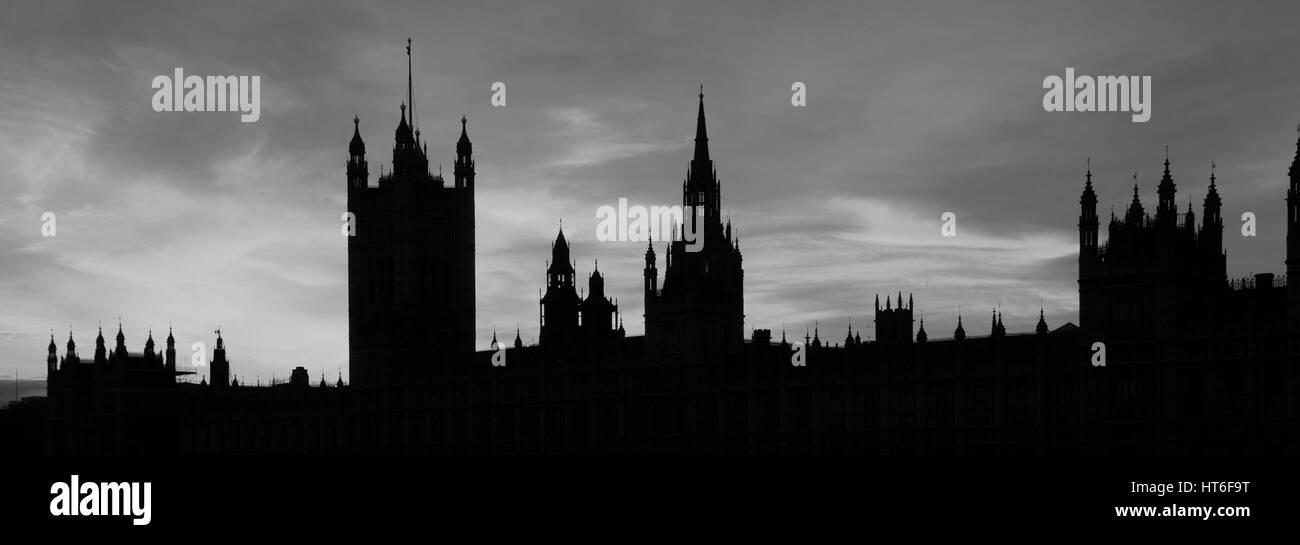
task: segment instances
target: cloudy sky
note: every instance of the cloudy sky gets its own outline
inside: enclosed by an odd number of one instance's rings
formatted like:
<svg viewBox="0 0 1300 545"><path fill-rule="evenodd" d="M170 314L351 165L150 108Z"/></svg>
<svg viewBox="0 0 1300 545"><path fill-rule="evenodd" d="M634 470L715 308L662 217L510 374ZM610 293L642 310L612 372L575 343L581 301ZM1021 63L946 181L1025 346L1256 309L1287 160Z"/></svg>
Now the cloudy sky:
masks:
<svg viewBox="0 0 1300 545"><path fill-rule="evenodd" d="M1168 144L1181 206L1201 206L1212 160L1218 164L1231 276L1283 269L1285 173L1294 155L1300 108L1298 8L1283 2L609 2L336 3L4 2L0 12L0 378L41 376L50 328L63 343L70 325L84 354L91 353L96 324L115 330L120 315L131 350L140 350L149 327L161 338L173 323L182 357L221 326L240 377L283 377L296 364L332 376L347 364L346 254L339 219L345 204L344 162L354 114L360 117L373 175L387 164L406 84L405 39L414 39L416 105L431 157L450 166L461 115L467 115L477 161L477 344L520 327L526 342L537 336L536 292L561 218L583 279L597 258L632 333L641 333L641 244L595 241L596 210L623 197L644 205L677 203L694 133L697 85L704 84L711 148L723 185L723 206L738 231L745 258L747 326L798 331L818 320L825 337L841 339L850 318L867 336L874 293L913 293L932 337L950 336L959 306L971 318L970 333L986 334L989 311L1001 305L1009 330L1031 330L1042 301L1052 326L1077 319L1076 267L1078 202L1086 159L1091 157L1103 215L1129 201L1134 170L1149 208ZM245 124L233 113L157 113L151 107L151 80L178 67L196 75L261 75L261 120ZM1068 67L1090 75L1150 75L1153 83L1152 120L1134 124L1126 113L1046 113L1042 80ZM1246 210L1259 216L1258 237L1242 238L1236 219ZM955 212L958 236L940 236L940 215ZM807 107L791 106L791 83L807 85ZM507 85L507 106L491 107L491 85ZM41 236L43 212L56 213L57 236Z"/></svg>

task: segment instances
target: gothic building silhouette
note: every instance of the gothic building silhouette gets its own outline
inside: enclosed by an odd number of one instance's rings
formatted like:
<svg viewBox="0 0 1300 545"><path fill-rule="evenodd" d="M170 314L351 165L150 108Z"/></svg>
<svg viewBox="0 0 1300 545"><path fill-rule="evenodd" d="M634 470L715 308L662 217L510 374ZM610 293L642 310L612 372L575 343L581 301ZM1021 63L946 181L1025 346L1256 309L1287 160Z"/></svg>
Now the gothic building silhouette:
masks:
<svg viewBox="0 0 1300 545"><path fill-rule="evenodd" d="M703 96L701 87L697 116L694 150L682 188L682 207L688 216L682 221L703 222L693 230L698 239L688 247L685 234L667 244L664 251L665 265L662 286L658 281L658 271L652 241L645 252L644 282L646 347L650 358L677 357L689 363L704 362L714 358L739 355L744 332L743 271L739 240L733 237L730 221L723 225L721 213L721 183L709 151Z"/></svg>
<svg viewBox="0 0 1300 545"><path fill-rule="evenodd" d="M1091 166L1085 171L1079 225L1080 324L1050 325L1041 309L1034 332L1009 333L994 309L986 332L970 334L961 315L950 338L934 337L916 317L913 296L900 293L874 301L875 340L849 328L842 342L822 341L818 325L794 342L759 327L745 333L743 270L738 238L720 215L722 188L709 150L702 91L697 106L695 146L681 190L687 221L701 222L694 244L680 231L663 246L663 276L653 241L644 252L645 335L627 336L618 305L594 259L583 297L579 292L576 259L562 228L555 238L539 303L540 342L526 346L520 338L474 349L474 158L462 116L452 184L430 171L427 149L410 109L401 105L391 166L371 187L358 118L348 148L346 191L356 233L348 240L350 383L311 385L304 367L269 385L239 380L219 332L207 383L184 378L170 333L160 356L150 333L141 354L129 353L120 327L111 353L99 334L94 359L80 359L71 334L61 359L52 335L47 363L49 395L0 412L0 431L34 449L56 454L119 453L540 453L645 452L951 454L1296 453L1297 363L1300 352L1300 289L1268 273L1237 282L1226 277L1221 198L1211 170L1199 225L1193 211L1179 212L1170 161L1166 156L1154 218L1135 195L1123 218L1111 217L1103 242ZM1300 266L1300 140L1289 171L1287 273ZM1105 345L1105 366L1096 365L1097 345ZM804 365L791 365L794 351L804 350ZM504 348L503 366L492 360Z"/></svg>
<svg viewBox="0 0 1300 545"><path fill-rule="evenodd" d="M355 230L348 240L349 363L353 383L364 386L418 383L427 373L441 370L426 361L466 361L473 352L474 309L474 201L475 165L465 117L461 117L461 132L456 147L452 184L430 171L426 142L422 142L420 129L407 120L407 106L403 102L394 140L391 171L380 175L375 186L371 187L359 119L355 119L347 166L347 202Z"/></svg>
<svg viewBox="0 0 1300 545"><path fill-rule="evenodd" d="M605 295L603 275L599 272L597 263L588 279L587 295L584 300L577 290L575 280L575 268L570 256L570 248L561 228L552 247L552 256L547 265L546 278L546 291L540 301L540 344L546 346L556 357L564 357L566 348L582 344L598 343L626 335L620 320L617 302ZM522 348L522 342L516 333L515 348Z"/></svg>

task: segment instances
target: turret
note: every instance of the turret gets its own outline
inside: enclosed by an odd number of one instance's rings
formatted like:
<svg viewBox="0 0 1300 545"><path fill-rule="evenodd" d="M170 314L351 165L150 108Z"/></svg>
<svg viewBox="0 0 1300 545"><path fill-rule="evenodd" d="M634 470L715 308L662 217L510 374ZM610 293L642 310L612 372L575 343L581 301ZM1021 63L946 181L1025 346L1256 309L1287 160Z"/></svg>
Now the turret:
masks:
<svg viewBox="0 0 1300 545"><path fill-rule="evenodd" d="M58 359L57 356L57 347L54 338L53 332L51 332L50 341L48 346L47 365L47 380L51 379L56 375Z"/></svg>
<svg viewBox="0 0 1300 545"><path fill-rule="evenodd" d="M598 262L589 278L588 295L581 305L582 327L592 335L597 335L609 333L615 329L614 313L617 307L605 296L604 279L598 269Z"/></svg>
<svg viewBox="0 0 1300 545"><path fill-rule="evenodd" d="M359 117L354 116L354 133L349 144L349 157L347 165L348 189L366 189L368 182L368 163L365 158L365 145L359 133Z"/></svg>
<svg viewBox="0 0 1300 545"><path fill-rule="evenodd" d="M106 342L102 333L102 326L100 326L96 340L96 346L94 354L94 364L98 366L107 364L108 359L107 356Z"/></svg>
<svg viewBox="0 0 1300 545"><path fill-rule="evenodd" d="M1099 222L1096 210L1097 197L1092 184L1092 177L1089 158L1085 179L1085 186L1080 199L1081 212L1079 221L1080 251L1080 261L1081 273L1092 264L1097 255L1098 248Z"/></svg>
<svg viewBox="0 0 1300 545"><path fill-rule="evenodd" d="M1146 214L1141 202L1139 194L1139 188L1137 182L1137 173L1134 173L1134 178L1133 197L1125 217L1125 223L1131 227L1140 226L1144 224Z"/></svg>
<svg viewBox="0 0 1300 545"><path fill-rule="evenodd" d="M1212 163L1210 182L1204 202L1201 232L1201 240L1204 247L1217 254L1222 252L1223 222L1221 214L1222 201L1217 190L1215 169L1216 165Z"/></svg>
<svg viewBox="0 0 1300 545"><path fill-rule="evenodd" d="M79 360L73 335L71 330L69 330L69 334L67 344L66 342L65 360Z"/></svg>
<svg viewBox="0 0 1300 545"><path fill-rule="evenodd" d="M545 346L562 347L570 343L579 326L579 314L581 302L576 290L574 268L570 259L570 248L561 228L552 247L552 257L547 269L547 286L542 301L543 312L540 335L541 344Z"/></svg>
<svg viewBox="0 0 1300 545"><path fill-rule="evenodd" d="M1168 146L1166 150L1163 174L1157 189L1159 199L1156 218L1157 223L1162 231L1168 233L1176 224L1178 215L1175 201L1176 193L1176 188L1171 175L1168 154Z"/></svg>
<svg viewBox="0 0 1300 545"><path fill-rule="evenodd" d="M656 255L653 249L653 239L649 240L645 254L645 266L643 271L644 285L644 293L648 306L650 300L657 294L657 278Z"/></svg>
<svg viewBox="0 0 1300 545"><path fill-rule="evenodd" d="M552 245L552 257L547 269L548 287L557 287L574 286L574 277L575 271L570 260L570 249L561 227L555 241Z"/></svg>
<svg viewBox="0 0 1300 545"><path fill-rule="evenodd" d="M119 322L119 329L116 336L116 341L113 356L117 361L120 364L126 361L127 356L127 352L124 335L120 321Z"/></svg>
<svg viewBox="0 0 1300 545"><path fill-rule="evenodd" d="M176 369L176 359L175 340L170 325L169 328L169 333L166 339L165 358L165 366L168 373L174 376Z"/></svg>
<svg viewBox="0 0 1300 545"><path fill-rule="evenodd" d="M473 158L472 145L467 134L467 117L461 116L462 132L456 146L456 158L454 167L455 187L460 188L472 188L474 184L475 172L475 162Z"/></svg>
<svg viewBox="0 0 1300 545"><path fill-rule="evenodd" d="M407 107L404 102L400 107L401 113L399 124L395 132L395 142L393 150L393 176L414 175L421 175L428 173L428 161L417 142L416 133L412 125L408 124L406 115Z"/></svg>
<svg viewBox="0 0 1300 545"><path fill-rule="evenodd" d="M226 356L226 350L220 329L216 330L217 338L212 360L210 365L211 369L211 386L215 389L223 389L231 385L230 374L230 364Z"/></svg>
<svg viewBox="0 0 1300 545"><path fill-rule="evenodd" d="M151 362L156 357L155 348L155 343L153 339L151 330L149 329L143 353L146 362Z"/></svg>

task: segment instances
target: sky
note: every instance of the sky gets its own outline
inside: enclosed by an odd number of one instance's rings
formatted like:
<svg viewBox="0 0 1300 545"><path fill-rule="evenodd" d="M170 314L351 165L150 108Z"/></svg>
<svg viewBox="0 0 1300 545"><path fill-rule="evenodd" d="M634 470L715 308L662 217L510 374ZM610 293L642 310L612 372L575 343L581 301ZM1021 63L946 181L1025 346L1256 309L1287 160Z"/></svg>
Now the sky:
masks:
<svg viewBox="0 0 1300 545"><path fill-rule="evenodd" d="M1284 2L492 2L4 2L0 8L0 380L41 378L51 329L61 349L71 328L82 354L91 354L97 325L111 341L120 319L131 351L140 351L150 329L159 343L172 326L183 363L197 341L210 350L219 326L240 382L286 376L298 364L319 375L347 377L346 239L340 233L348 142L357 116L373 174L391 167L389 154L407 84L406 38L413 39L414 103L431 159L450 167L464 114L476 156L477 341L485 349L492 334L537 338L537 301L551 244L562 221L582 280L598 260L610 295L619 299L629 334L641 334L643 243L596 241L597 208L625 199L644 206L677 204L693 144L698 86L703 85L711 152L722 184L722 203L744 252L746 327L798 332L815 323L825 339L841 341L850 323L868 340L875 294L911 294L931 338L950 337L960 308L970 335L986 334L992 309L1001 307L1009 331L1032 331L1041 304L1052 328L1077 319L1077 204L1089 158L1104 218L1113 205L1121 216L1132 195L1133 173L1150 211L1167 144L1181 209L1191 202L1199 216L1213 161L1223 202L1230 277L1284 270L1286 171L1295 155L1300 109L1299 35L1293 29L1300 7ZM1127 112L1045 112L1042 81L1071 67L1087 75L1143 75L1152 77L1151 120L1134 124ZM154 112L152 80L178 67L193 75L260 75L260 120L242 124L236 112ZM1241 237L1239 217L1248 210L1258 217L1257 237ZM943 213L956 214L957 236L940 235ZM791 105L793 82L806 85L806 107ZM506 84L506 106L491 104L495 82ZM56 215L56 236L42 236L45 212Z"/></svg>

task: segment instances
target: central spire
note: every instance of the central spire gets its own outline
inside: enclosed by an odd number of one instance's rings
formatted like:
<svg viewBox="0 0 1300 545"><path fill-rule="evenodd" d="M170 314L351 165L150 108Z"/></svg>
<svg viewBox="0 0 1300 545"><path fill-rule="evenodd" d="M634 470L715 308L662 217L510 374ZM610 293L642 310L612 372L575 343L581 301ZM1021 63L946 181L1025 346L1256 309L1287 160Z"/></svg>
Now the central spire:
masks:
<svg viewBox="0 0 1300 545"><path fill-rule="evenodd" d="M698 112L697 119L697 131L695 139L695 151L693 160L702 163L709 161L708 139L707 134L705 116L703 108L703 87L701 83L700 87Z"/></svg>

